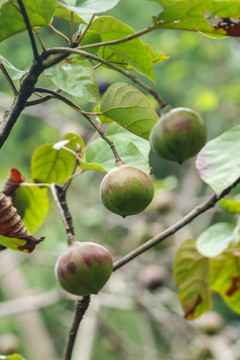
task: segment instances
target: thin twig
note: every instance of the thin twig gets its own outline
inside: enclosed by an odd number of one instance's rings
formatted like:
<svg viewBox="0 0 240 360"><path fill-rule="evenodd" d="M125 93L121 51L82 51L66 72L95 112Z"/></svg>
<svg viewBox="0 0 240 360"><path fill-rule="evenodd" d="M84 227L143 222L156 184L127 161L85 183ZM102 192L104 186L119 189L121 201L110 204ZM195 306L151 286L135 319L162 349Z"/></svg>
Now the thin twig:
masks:
<svg viewBox="0 0 240 360"><path fill-rule="evenodd" d="M129 78L134 82L138 84L151 94L151 95L155 97L159 104L161 109L168 105L167 104L160 96L156 91L139 79L134 75L122 68L112 63L107 60L102 58L97 55L92 54L78 49L67 48L63 47L54 47L56 48L52 48L48 49L45 53L45 57L46 56L53 54L69 54L74 53L101 63L121 73L125 76ZM51 59L44 61L44 65L47 66L49 61L51 62Z"/></svg>
<svg viewBox="0 0 240 360"><path fill-rule="evenodd" d="M33 31L37 37L39 42L40 42L41 46L43 51L46 51L46 47L38 31L34 28L33 27Z"/></svg>
<svg viewBox="0 0 240 360"><path fill-rule="evenodd" d="M41 99L36 100L28 102L27 102L26 106L30 106L38 104L54 98L59 100L65 103L71 107L75 110L84 115L90 115L94 116L101 115L101 113L93 112L87 112L82 109L72 101L65 96L60 94L57 92L53 90L42 88L35 88L34 92L45 93L52 95L49 97L47 97L47 96Z"/></svg>
<svg viewBox="0 0 240 360"><path fill-rule="evenodd" d="M59 210L62 220L64 224L65 230L67 234L67 238L68 240L72 238L74 234L74 231L71 223L69 220L69 215L68 208L66 212L66 202L64 205L62 199L60 200L59 192L57 191L55 182L51 184L51 189L54 200Z"/></svg>
<svg viewBox="0 0 240 360"><path fill-rule="evenodd" d="M75 309L74 317L71 328L70 330L65 348L63 360L71 360L72 353L78 329L81 321L89 305L90 301L90 296L84 296L82 299L77 301Z"/></svg>
<svg viewBox="0 0 240 360"><path fill-rule="evenodd" d="M18 185L20 186L29 187L50 187L52 186L48 183L34 183L22 182Z"/></svg>
<svg viewBox="0 0 240 360"><path fill-rule="evenodd" d="M72 176L74 175L78 165L79 165L79 155L81 152L80 146L78 146L76 152L74 153L75 155L75 160L74 169L73 167L72 173L68 180L66 181L62 187L62 188L65 193L68 189L71 183L73 178ZM66 148L67 150L71 150L72 151L71 149ZM63 148L65 148L64 145Z"/></svg>
<svg viewBox="0 0 240 360"><path fill-rule="evenodd" d="M46 96L45 96L35 100L33 100L26 102L26 107L34 106L40 104L41 104L50 100L54 98L53 97L52 95L48 95Z"/></svg>
<svg viewBox="0 0 240 360"><path fill-rule="evenodd" d="M57 34L66 40L68 44L69 43L70 45L70 39L64 34L58 30L51 24L48 26Z"/></svg>
<svg viewBox="0 0 240 360"><path fill-rule="evenodd" d="M81 47L80 45L79 49L81 49L81 50L95 47L99 47L113 45L119 44L132 40L150 32L156 29L154 26L155 25L151 25L146 28L137 32L134 33L123 38L110 41L103 42L91 44L88 44Z"/></svg>
<svg viewBox="0 0 240 360"><path fill-rule="evenodd" d="M73 11L71 11L70 18L70 40L71 44L73 43L74 27L74 15Z"/></svg>
<svg viewBox="0 0 240 360"><path fill-rule="evenodd" d="M17 90L13 82L6 69L2 62L0 60L0 68L8 82L15 96L16 96L17 92Z"/></svg>
<svg viewBox="0 0 240 360"><path fill-rule="evenodd" d="M129 253L121 259L115 262L113 267L113 271L117 270L141 254L160 243L171 235L175 234L178 230L182 228L189 223L194 219L207 210L215 206L215 205L220 199L226 195L240 182L240 177L230 186L221 193L219 194L214 194L207 200L201 204L197 206L191 211L176 223L157 235Z"/></svg>
<svg viewBox="0 0 240 360"><path fill-rule="evenodd" d="M21 13L24 19L24 21L26 25L30 40L34 56L34 58L38 63L39 59L39 55L38 53L36 44L32 30L32 27L29 20L25 7L22 0L17 0L21 11Z"/></svg>
<svg viewBox="0 0 240 360"><path fill-rule="evenodd" d="M88 30L90 26L93 21L95 16L97 15L95 14L93 14L91 18L86 27L80 36L77 40L78 43L80 43L83 38Z"/></svg>

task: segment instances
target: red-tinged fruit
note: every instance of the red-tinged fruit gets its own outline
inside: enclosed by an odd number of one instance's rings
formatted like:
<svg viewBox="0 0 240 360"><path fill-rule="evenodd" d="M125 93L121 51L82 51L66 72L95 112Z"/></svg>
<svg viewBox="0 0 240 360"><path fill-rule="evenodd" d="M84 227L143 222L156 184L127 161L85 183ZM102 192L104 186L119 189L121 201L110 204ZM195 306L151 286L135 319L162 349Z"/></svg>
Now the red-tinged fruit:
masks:
<svg viewBox="0 0 240 360"><path fill-rule="evenodd" d="M106 283L111 275L113 268L113 263L111 255L106 248L98 244L90 242L82 242L74 241L58 258L55 268L55 275L62 288L73 295L84 296L98 293Z"/></svg>
<svg viewBox="0 0 240 360"><path fill-rule="evenodd" d="M171 110L162 116L154 126L150 135L150 142L153 151L162 157L168 160L176 161L180 163L191 157L196 155L206 143L207 133L204 122L200 115L191 109L179 107Z"/></svg>
<svg viewBox="0 0 240 360"><path fill-rule="evenodd" d="M126 165L120 165L111 170L103 179L100 186L100 195L103 205L112 212L125 217L131 215L137 214L144 210L149 205L153 198L154 190L152 181L149 175L137 168Z"/></svg>

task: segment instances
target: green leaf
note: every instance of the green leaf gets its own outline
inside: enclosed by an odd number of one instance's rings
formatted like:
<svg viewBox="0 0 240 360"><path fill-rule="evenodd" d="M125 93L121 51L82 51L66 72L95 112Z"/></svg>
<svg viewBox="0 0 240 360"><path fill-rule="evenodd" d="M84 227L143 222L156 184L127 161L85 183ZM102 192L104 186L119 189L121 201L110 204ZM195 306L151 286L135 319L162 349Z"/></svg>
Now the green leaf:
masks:
<svg viewBox="0 0 240 360"><path fill-rule="evenodd" d="M151 56L152 62L152 64L158 63L163 61L167 59L169 59L169 57L164 55L160 53L154 53L151 45L147 44L148 43L143 43L145 47Z"/></svg>
<svg viewBox="0 0 240 360"><path fill-rule="evenodd" d="M11 354L13 355L8 355L6 356L6 360L25 360L21 355L17 354Z"/></svg>
<svg viewBox="0 0 240 360"><path fill-rule="evenodd" d="M240 295L240 279L239 270L240 262L238 253L235 255L233 251L232 253L225 253L215 258L210 260L210 277L211 289L216 292L220 294L231 309L240 314L240 303L239 299Z"/></svg>
<svg viewBox="0 0 240 360"><path fill-rule="evenodd" d="M22 239L12 238L6 237L2 235L0 235L0 244L12 250L17 251L22 251L27 253L29 252L25 250L21 250L19 249L24 249L25 245L27 244L27 240Z"/></svg>
<svg viewBox="0 0 240 360"><path fill-rule="evenodd" d="M120 157L124 162L128 165L134 166L148 173L150 171L149 167L148 160L137 147L132 141L126 138L115 135L108 137L113 142ZM94 168L96 164L100 165L105 171L110 171L115 165L115 160L112 152L109 146L103 139L99 138L92 142L88 147L84 159L88 164L93 163L94 169L102 171L100 169Z"/></svg>
<svg viewBox="0 0 240 360"><path fill-rule="evenodd" d="M152 57L148 50L140 39L137 38L132 40L118 44L106 46L100 49L98 54L102 57L112 62L119 62L119 58L129 65L135 70L151 79L151 80L155 81L152 63ZM115 40L123 38L129 35L134 34L134 30L125 24L114 18L110 16L104 16L96 19L91 25L90 29L98 32L101 36L102 42ZM114 55L118 56L115 58L112 56Z"/></svg>
<svg viewBox="0 0 240 360"><path fill-rule="evenodd" d="M24 75L28 73L28 70L24 71L22 71L16 68L6 59L2 56L0 54L0 62L4 65L8 72L8 73L12 79L13 80L17 80L21 79Z"/></svg>
<svg viewBox="0 0 240 360"><path fill-rule="evenodd" d="M179 287L179 299L185 315L185 318L190 319L195 319L207 311L211 308L211 303L209 279L209 260L198 253L196 247L194 239L188 239L182 243L177 252L174 259L173 268L176 285Z"/></svg>
<svg viewBox="0 0 240 360"><path fill-rule="evenodd" d="M239 28L240 6L239 1L213 0L184 0L178 1L154 0L161 4L164 9L159 15L153 17L153 23L156 28L170 28L184 30L200 31L211 36L239 36L240 34Z"/></svg>
<svg viewBox="0 0 240 360"><path fill-rule="evenodd" d="M32 157L31 168L32 178L35 182L40 183L61 183L67 180L71 174L75 163L75 157L70 153L64 149L58 150L53 149L53 144L46 144L37 148L34 152Z"/></svg>
<svg viewBox="0 0 240 360"><path fill-rule="evenodd" d="M16 0L12 1L9 1L3 4L1 8L0 17L0 42L9 37L18 33L26 30L26 26L22 16L18 9L18 4ZM56 5L54 1L50 0L23 0L23 2L27 11L30 22L32 26L47 26L50 24Z"/></svg>
<svg viewBox="0 0 240 360"><path fill-rule="evenodd" d="M90 44L97 43L101 42L101 37L97 31L92 30L88 30L86 34L84 36L80 44L82 46ZM96 54L98 52L98 48L97 47L95 48L90 48L86 50L90 53Z"/></svg>
<svg viewBox="0 0 240 360"><path fill-rule="evenodd" d="M218 203L220 206L222 208L230 212L231 213L240 213L240 201L236 199L227 198L223 198L219 200Z"/></svg>
<svg viewBox="0 0 240 360"><path fill-rule="evenodd" d="M101 122L102 123L108 123L113 122L113 120L107 117L102 115L98 115L97 118L97 120ZM100 106L98 103L94 108L93 111L94 112L99 112Z"/></svg>
<svg viewBox="0 0 240 360"><path fill-rule="evenodd" d="M141 153L145 156L146 160L148 160L148 158L150 150L150 142L130 132L121 126L114 122L113 123L109 125L107 131L107 135L110 136L115 135L129 140L135 144Z"/></svg>
<svg viewBox="0 0 240 360"><path fill-rule="evenodd" d="M121 82L117 82L109 87L103 96L100 107L100 111L106 116L110 118L128 130L143 138L147 140L149 139L149 135L154 124L158 121L159 117L145 95L144 95L138 90L132 86Z"/></svg>
<svg viewBox="0 0 240 360"><path fill-rule="evenodd" d="M58 64L50 68L46 69L44 73L51 78L52 81L57 87L71 95L81 98L85 99L90 102L98 102L99 100L98 88L94 72L91 65L89 61L82 61L79 56L74 56L62 61Z"/></svg>
<svg viewBox="0 0 240 360"><path fill-rule="evenodd" d="M0 0L0 10L2 6L2 5L10 0Z"/></svg>
<svg viewBox="0 0 240 360"><path fill-rule="evenodd" d="M77 146L79 145L81 149L82 150L83 150L85 146L84 141L79 135L72 133L66 133L62 138L63 142L64 140L68 140L70 141L66 144L66 148L67 147L72 150L75 151L77 150Z"/></svg>
<svg viewBox="0 0 240 360"><path fill-rule="evenodd" d="M240 126L237 126L232 129L225 132L216 138L208 142L203 148L200 152L197 157L196 164L197 169L202 180L209 184L215 192L219 194L225 189L234 183L240 176L240 157L235 155L240 153Z"/></svg>
<svg viewBox="0 0 240 360"><path fill-rule="evenodd" d="M111 9L115 6L116 6L119 1L120 0L102 0L98 1L84 0L55 0L56 2L65 8L71 11L80 17L88 21L89 19L89 15L96 14L107 11Z"/></svg>
<svg viewBox="0 0 240 360"><path fill-rule="evenodd" d="M204 231L197 239L196 245L199 252L203 255L209 257L214 257L220 254L227 248L228 248L229 244L235 240L235 227L232 223L222 222L211 226Z"/></svg>
<svg viewBox="0 0 240 360"><path fill-rule="evenodd" d="M43 188L33 187L25 187L21 186L16 190L14 198L14 205L17 209L18 213L21 217L24 224L28 230L28 231L32 233L37 230L44 220L48 210L48 198L47 189Z"/></svg>
<svg viewBox="0 0 240 360"><path fill-rule="evenodd" d="M71 11L64 7L59 5L57 5L54 15L54 17L60 18L66 20L66 21L70 21L71 17ZM82 18L75 13L74 14L73 19L74 23L79 24L88 24Z"/></svg>

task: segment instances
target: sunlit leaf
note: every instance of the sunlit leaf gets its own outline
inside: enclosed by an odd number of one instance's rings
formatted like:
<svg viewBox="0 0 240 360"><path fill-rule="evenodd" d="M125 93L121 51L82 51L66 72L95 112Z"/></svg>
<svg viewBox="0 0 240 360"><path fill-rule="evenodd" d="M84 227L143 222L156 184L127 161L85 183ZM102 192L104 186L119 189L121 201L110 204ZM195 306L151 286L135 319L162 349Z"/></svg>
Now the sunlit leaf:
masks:
<svg viewBox="0 0 240 360"><path fill-rule="evenodd" d="M53 149L58 150L59 150L64 146L70 142L70 140L62 140L58 142L53 145Z"/></svg>
<svg viewBox="0 0 240 360"><path fill-rule="evenodd" d="M230 199L232 198L223 198L219 200L218 203L221 207L222 208L232 213L240 213L240 200L236 198Z"/></svg>
<svg viewBox="0 0 240 360"><path fill-rule="evenodd" d="M100 49L99 54L102 57L111 61L116 62L122 59L126 64L130 65L133 69L155 81L155 78L152 65L152 57L150 53L143 43L140 39L137 38L132 40L118 44L108 46ZM90 29L98 32L101 36L102 42L115 40L123 38L129 35L134 34L134 30L127 25L118 20L113 17L109 16L103 16L96 19L91 25ZM114 55L118 56L114 60Z"/></svg>
<svg viewBox="0 0 240 360"><path fill-rule="evenodd" d="M2 6L2 5L10 0L0 0L0 10Z"/></svg>
<svg viewBox="0 0 240 360"><path fill-rule="evenodd" d="M128 130L145 139L148 140L151 129L159 118L159 117L148 100L145 95L138 90L132 86L122 82L118 82L110 86L105 93L102 98L100 107L100 111L106 116L110 118Z"/></svg>
<svg viewBox="0 0 240 360"><path fill-rule="evenodd" d="M157 2L163 7L163 11L157 16L153 16L154 26L157 28L168 28L197 31L205 33L211 36L240 36L240 5L239 1L213 0L184 0L178 1L154 0Z"/></svg>
<svg viewBox="0 0 240 360"><path fill-rule="evenodd" d="M239 235L235 231L235 227L232 223L223 222L222 223L218 223L211 226L204 231L197 239L196 245L199 252L203 255L209 257L214 257L222 253L228 247L230 243L236 241L236 235L239 240Z"/></svg>
<svg viewBox="0 0 240 360"><path fill-rule="evenodd" d="M37 230L44 220L48 210L48 198L47 189L43 188L35 187L27 187L21 186L16 190L14 198L14 205L17 209L20 216L21 216L22 220L28 231L33 232Z"/></svg>
<svg viewBox="0 0 240 360"><path fill-rule="evenodd" d="M188 239L181 244L175 256L173 267L175 280L176 284L179 288L179 299L184 312L185 317L188 319L193 319L198 317L207 311L211 308L211 303L209 279L209 260L198 253L194 239Z"/></svg>
<svg viewBox="0 0 240 360"><path fill-rule="evenodd" d="M68 144L67 142L66 147L72 149L70 150L76 151L78 146L80 146L81 150L83 150L85 146L84 141L79 135L72 133L67 133L62 137L62 141L68 141Z"/></svg>
<svg viewBox="0 0 240 360"><path fill-rule="evenodd" d="M116 6L119 1L120 0L104 0L98 1L84 0L80 1L76 0L55 0L57 3L76 14L80 17L86 20L88 20L90 15L99 13L104 12L111 9L115 6Z"/></svg>
<svg viewBox="0 0 240 360"><path fill-rule="evenodd" d="M18 10L18 2L15 0L13 1L9 1L3 4L1 8L0 17L0 41L18 33L26 30L26 25L23 18L21 14ZM49 0L23 0L23 2L27 11L30 22L32 26L46 26L50 24L56 5L55 1Z"/></svg>
<svg viewBox="0 0 240 360"><path fill-rule="evenodd" d="M240 295L240 278L239 271L240 261L239 252L236 248L236 251L231 253L224 253L217 257L210 260L210 277L211 289L219 293L231 309L240 314L240 303L239 299Z"/></svg>
<svg viewBox="0 0 240 360"><path fill-rule="evenodd" d="M232 129L225 132L216 138L208 142L203 148L200 152L197 157L196 164L197 169L202 180L209 184L216 193L221 193L225 189L234 183L240 176L240 157L235 155L240 153L240 126L237 126Z"/></svg>
<svg viewBox="0 0 240 360"><path fill-rule="evenodd" d="M149 155L150 149L150 142L138 136L131 132L130 132L121 126L114 122L113 123L109 125L107 131L107 135L110 136L115 135L129 140L133 142L138 148L140 152L144 155L147 160Z"/></svg>
<svg viewBox="0 0 240 360"><path fill-rule="evenodd" d="M57 5L54 15L54 17L60 18L65 20L70 21L71 17L71 11L63 6ZM84 20L79 16L75 13L74 14L73 19L74 23L81 24L86 24L86 21Z"/></svg>
<svg viewBox="0 0 240 360"><path fill-rule="evenodd" d="M113 122L113 120L107 117L102 115L98 115L97 118L101 123L108 123ZM95 106L93 110L95 112L99 112L100 106L99 104Z"/></svg>
<svg viewBox="0 0 240 360"><path fill-rule="evenodd" d="M75 159L74 155L63 149L57 150L53 149L53 144L46 144L37 148L34 152L32 157L31 168L32 179L36 182L41 183L61 183L65 181L71 174L75 163Z"/></svg>
<svg viewBox="0 0 240 360"><path fill-rule="evenodd" d="M2 63L5 67L7 69L8 73L12 79L13 80L18 80L22 78L28 71L23 71L16 68L6 59L2 56L0 54L0 63Z"/></svg>
<svg viewBox="0 0 240 360"><path fill-rule="evenodd" d="M50 77L52 81L57 87L71 95L81 98L85 99L91 102L99 102L98 87L96 81L95 75L91 65L88 61L82 61L78 56L74 56L62 61L58 64L52 67L45 70L45 74Z"/></svg>
<svg viewBox="0 0 240 360"><path fill-rule="evenodd" d="M6 360L25 360L21 355L17 354L11 354L13 355L8 355L6 356Z"/></svg>
<svg viewBox="0 0 240 360"><path fill-rule="evenodd" d="M0 244L12 250L16 251L20 251L19 248L24 248L27 243L27 241L23 239L11 238L0 235ZM22 251L27 253L29 252L27 251Z"/></svg>
<svg viewBox="0 0 240 360"><path fill-rule="evenodd" d="M153 64L161 62L169 58L169 57L164 55L160 53L154 53L151 45L147 44L148 43L143 43L149 54L151 55L152 61Z"/></svg>
<svg viewBox="0 0 240 360"><path fill-rule="evenodd" d="M82 46L95 43L98 43L102 41L101 38L100 34L96 31L92 30L88 30L84 36L80 44ZM93 48L95 47L87 49L88 52L91 53L96 54L98 52L98 48L97 47Z"/></svg>
<svg viewBox="0 0 240 360"><path fill-rule="evenodd" d="M115 135L111 136L108 137L114 144L121 159L128 165L134 166L148 173L150 171L149 167L148 160L142 153L134 143L129 139ZM84 160L88 163L92 163L100 165L105 171L109 171L113 168L115 164L115 160L112 152L109 146L103 139L99 138L88 146L85 156Z"/></svg>

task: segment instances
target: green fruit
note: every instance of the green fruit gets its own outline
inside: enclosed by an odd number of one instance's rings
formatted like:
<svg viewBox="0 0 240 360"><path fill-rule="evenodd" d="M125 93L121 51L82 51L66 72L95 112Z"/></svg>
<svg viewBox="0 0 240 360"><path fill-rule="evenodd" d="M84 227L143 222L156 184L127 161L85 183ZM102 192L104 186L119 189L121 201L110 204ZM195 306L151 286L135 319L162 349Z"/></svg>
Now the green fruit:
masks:
<svg viewBox="0 0 240 360"><path fill-rule="evenodd" d="M153 198L154 190L152 181L149 175L137 168L126 165L120 165L122 166L117 166L108 173L103 179L100 186L100 195L103 205L112 212L125 217L129 215L137 214L144 210L149 205Z"/></svg>
<svg viewBox="0 0 240 360"><path fill-rule="evenodd" d="M56 263L55 272L56 277L63 289L72 294L82 296L93 294L97 294L105 284L111 275L113 268L113 263L112 258L107 249L98 244L90 242L82 242L74 241L59 257Z"/></svg>
<svg viewBox="0 0 240 360"><path fill-rule="evenodd" d="M150 136L150 141L152 149L156 153L166 159L181 163L185 160L197 154L206 143L207 135L206 128L202 119L199 114L192 110L187 108L175 108L163 115L153 127Z"/></svg>

